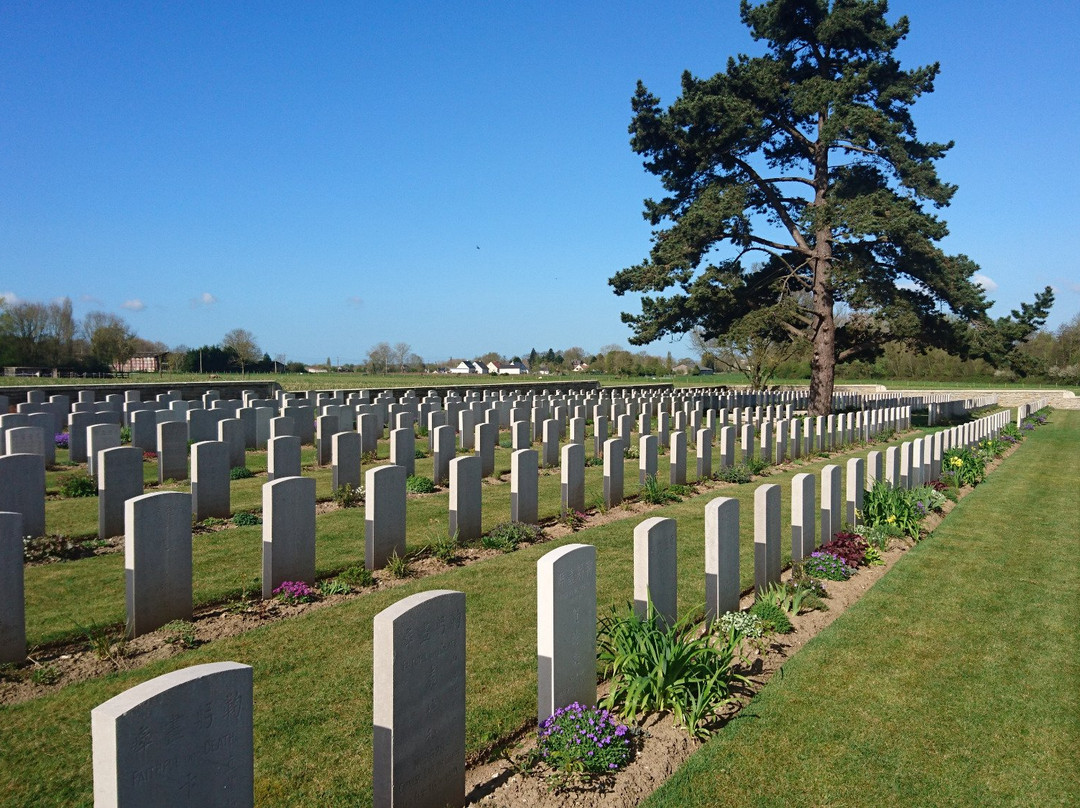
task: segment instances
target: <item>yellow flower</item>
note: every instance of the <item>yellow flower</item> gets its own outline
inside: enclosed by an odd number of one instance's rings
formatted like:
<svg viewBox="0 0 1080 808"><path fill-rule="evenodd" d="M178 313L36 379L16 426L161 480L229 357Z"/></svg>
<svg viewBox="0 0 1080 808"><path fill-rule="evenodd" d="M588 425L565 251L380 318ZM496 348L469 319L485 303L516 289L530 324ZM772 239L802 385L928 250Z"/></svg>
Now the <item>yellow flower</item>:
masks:
<svg viewBox="0 0 1080 808"><path fill-rule="evenodd" d="M896 522L896 516L894 515L889 515L886 519L887 523L891 524Z"/></svg>
<svg viewBox="0 0 1080 808"><path fill-rule="evenodd" d="M962 467L963 463L962 459L958 457L954 457L950 459L950 464L955 467Z"/></svg>

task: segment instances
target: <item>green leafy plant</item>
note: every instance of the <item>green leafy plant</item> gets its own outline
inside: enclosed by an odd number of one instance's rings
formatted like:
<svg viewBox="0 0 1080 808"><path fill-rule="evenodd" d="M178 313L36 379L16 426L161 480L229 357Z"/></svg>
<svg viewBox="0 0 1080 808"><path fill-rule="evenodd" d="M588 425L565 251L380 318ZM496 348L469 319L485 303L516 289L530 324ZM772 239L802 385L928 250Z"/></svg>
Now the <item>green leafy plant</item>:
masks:
<svg viewBox="0 0 1080 808"><path fill-rule="evenodd" d="M60 492L63 497L68 498L79 498L96 496L98 492L96 483L93 477L87 474L80 473L63 476L60 481Z"/></svg>
<svg viewBox="0 0 1080 808"><path fill-rule="evenodd" d="M434 493L436 489L433 481L429 478L424 476L412 475L407 478L406 483L406 489L409 493L420 494Z"/></svg>
<svg viewBox="0 0 1080 808"><path fill-rule="evenodd" d="M958 447L947 450L944 454L942 460L942 474L951 476L956 482L957 486L975 486L983 480L985 473L985 460L970 449L965 447Z"/></svg>
<svg viewBox="0 0 1080 808"><path fill-rule="evenodd" d="M96 626L84 627L76 621L76 625L80 632L87 641L89 648L99 659L111 662L116 669L120 668L128 650L126 634L123 630L115 632L107 626Z"/></svg>
<svg viewBox="0 0 1080 808"><path fill-rule="evenodd" d="M457 532L453 535L442 534L438 536L429 544L429 548L433 556L448 565L456 564L459 560L459 555L461 547L459 542Z"/></svg>
<svg viewBox="0 0 1080 808"><path fill-rule="evenodd" d="M752 479L752 473L749 467L744 464L737 464L735 465L722 467L715 472L713 476L717 481L739 484L749 483Z"/></svg>
<svg viewBox="0 0 1080 808"><path fill-rule="evenodd" d="M230 480L237 480L250 478L254 476L254 472L245 466L238 466L230 469Z"/></svg>
<svg viewBox="0 0 1080 808"><path fill-rule="evenodd" d="M354 486L346 483L334 489L332 493L332 499L340 508L353 508L361 506L364 500L365 490L363 486Z"/></svg>
<svg viewBox="0 0 1080 808"><path fill-rule="evenodd" d="M647 475L641 489L641 497L644 502L651 504L658 505L674 501L679 501L680 497L658 481L656 475Z"/></svg>
<svg viewBox="0 0 1080 808"><path fill-rule="evenodd" d="M508 553L516 550L521 543L533 543L543 538L543 532L539 527L521 522L505 522L496 525L480 539L481 546L487 549L493 549Z"/></svg>
<svg viewBox="0 0 1080 808"><path fill-rule="evenodd" d="M120 432L120 439L122 444L130 444L132 436L131 427L127 426L122 426Z"/></svg>
<svg viewBox="0 0 1080 808"><path fill-rule="evenodd" d="M30 676L31 682L37 685L46 686L55 684L61 680L62 675L59 669L54 665L49 662L44 664L36 664L31 671Z"/></svg>
<svg viewBox="0 0 1080 808"><path fill-rule="evenodd" d="M870 526L885 526L893 528L916 540L919 534L919 515L916 508L904 489L894 489L886 481L877 481L873 487L864 494L862 515L865 523Z"/></svg>
<svg viewBox="0 0 1080 808"><path fill-rule="evenodd" d="M376 582L372 572L362 564L348 567L339 574L337 579L351 587L362 588L373 586Z"/></svg>
<svg viewBox="0 0 1080 808"><path fill-rule="evenodd" d="M670 711L676 722L684 727L692 736L702 738L709 734L708 723L722 706L731 700L733 683L746 681L734 668L738 642L722 633L708 630L701 634L690 613L670 627L661 619L650 601L645 618L636 615L631 605L622 615L612 608L612 614L601 621L598 642L598 656L604 675L611 678L610 689L602 704L609 709L617 709L624 719L633 722L641 715L655 711Z"/></svg>
<svg viewBox="0 0 1080 808"><path fill-rule="evenodd" d="M177 645L182 648L190 649L196 647L197 641L195 626L193 622L182 620L173 620L162 627L163 638L166 643Z"/></svg>
<svg viewBox="0 0 1080 808"><path fill-rule="evenodd" d="M882 556L882 552L878 546L868 543L864 559L864 563L869 566L875 566L884 565L884 561Z"/></svg>
<svg viewBox="0 0 1080 808"><path fill-rule="evenodd" d="M558 520L573 532L575 532L583 528L586 523L586 516L583 512L571 509L562 514Z"/></svg>
<svg viewBox="0 0 1080 808"><path fill-rule="evenodd" d="M761 621L765 633L775 633L784 634L793 632L793 627L785 609L776 603L766 599L757 599L748 612L758 617Z"/></svg>
<svg viewBox="0 0 1080 808"><path fill-rule="evenodd" d="M256 514L251 512L241 511L233 515L232 520L234 525L239 527L250 526L255 526L261 524L261 518Z"/></svg>
<svg viewBox="0 0 1080 808"><path fill-rule="evenodd" d="M422 459L427 457L426 451L420 448L416 448L414 451L414 459Z"/></svg>
<svg viewBox="0 0 1080 808"><path fill-rule="evenodd" d="M729 636L737 638L743 637L751 639L760 638L765 631L760 617L748 612L732 612L728 611L721 615L718 622L722 630Z"/></svg>
<svg viewBox="0 0 1080 808"><path fill-rule="evenodd" d="M787 582L771 584L756 596L756 602L765 602L774 604L787 613L796 615L806 611L826 608L818 589L810 582L792 580Z"/></svg>
<svg viewBox="0 0 1080 808"><path fill-rule="evenodd" d="M346 594L351 593L351 586L339 578L327 579L319 582L318 588L323 596Z"/></svg>
<svg viewBox="0 0 1080 808"><path fill-rule="evenodd" d="M388 572L393 576L397 578L407 578L412 576L413 570L408 556L400 556L395 549L387 559L385 567Z"/></svg>

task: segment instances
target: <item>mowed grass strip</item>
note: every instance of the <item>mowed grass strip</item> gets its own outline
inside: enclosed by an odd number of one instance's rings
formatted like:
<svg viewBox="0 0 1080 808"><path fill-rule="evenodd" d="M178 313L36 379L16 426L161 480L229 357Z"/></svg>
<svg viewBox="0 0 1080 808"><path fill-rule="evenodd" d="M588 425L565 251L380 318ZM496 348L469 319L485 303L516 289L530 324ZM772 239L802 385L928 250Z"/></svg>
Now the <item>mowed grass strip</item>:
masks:
<svg viewBox="0 0 1080 808"><path fill-rule="evenodd" d="M123 552L27 568L25 573L27 638L31 646L79 639L89 627L122 625L125 618ZM193 537L194 601L196 608L238 598L243 590L252 591L261 573L261 527L232 529L198 534ZM317 518L317 575L326 576L363 562L364 518L362 507L321 514ZM411 553L448 534L448 491L443 491L407 500L407 546ZM50 534L96 536L98 497L47 501L46 525ZM510 483L483 484L483 530L488 531L510 516ZM559 468L541 470L539 478L539 518L557 518L561 509L561 481ZM231 511L261 510L265 476L231 481ZM814 456L773 475L789 481L792 473L818 470L829 461L844 466L847 456L866 456L867 449L847 449L827 460ZM319 499L330 499L332 492L330 467L313 468L314 450L305 446L302 456L305 476L315 477ZM585 503L589 509L602 502L603 472L597 465L585 469ZM624 460L625 492L629 494L638 492L638 459ZM266 471L266 452L248 452L248 467L260 472ZM512 450L496 448L496 470L509 472ZM429 457L416 460L417 475L432 476L433 460ZM669 478L669 453L659 458L658 476L662 482ZM696 460L692 449L688 458L688 477L693 481ZM187 481L152 490L190 490ZM713 469L720 468L719 444L713 447ZM380 446L381 459L389 453L384 441ZM592 439L588 438L587 455L592 456ZM785 507L791 490L785 488ZM426 437L417 441L426 448ZM884 451L884 444L873 447Z"/></svg>
<svg viewBox="0 0 1080 808"><path fill-rule="evenodd" d="M409 594L432 589L456 589L467 595L467 750L475 754L536 718L536 561L541 555L569 542L593 543L598 549L598 597L602 616L610 604L623 605L632 598L633 529L644 516L635 515L584 530L568 537L413 582L208 645L142 669L69 686L55 695L0 709L6 732L0 748L0 789L16 805L90 805L92 788L89 717L90 709L131 686L171 670L210 661L231 660L254 666L257 805L282 806L313 802L330 805L370 804L372 720L372 621L376 613ZM679 610L698 608L704 603L704 506L714 496L738 497L741 511L741 578L744 588L753 582L753 498L758 482L711 492L648 513L678 520ZM319 541L355 547L362 535L359 523L336 532L327 517L354 518L355 510L320 517ZM790 514L790 479L796 472L818 470L826 461L819 459L810 465L772 474L765 482L781 484L784 514ZM250 530L250 567L257 565L258 528ZM204 560L207 575L213 572L215 559ZM789 539L784 535L784 560L789 558ZM123 602L121 582L113 596ZM319 566L327 553L338 551L320 549ZM74 585L66 597L78 597ZM553 488L559 476L549 475Z"/></svg>
<svg viewBox="0 0 1080 808"><path fill-rule="evenodd" d="M698 752L645 804L651 808L706 806L925 806L1080 805L1080 511L1080 412L1059 411L952 512L935 534L913 550L857 604L797 654L741 714Z"/></svg>

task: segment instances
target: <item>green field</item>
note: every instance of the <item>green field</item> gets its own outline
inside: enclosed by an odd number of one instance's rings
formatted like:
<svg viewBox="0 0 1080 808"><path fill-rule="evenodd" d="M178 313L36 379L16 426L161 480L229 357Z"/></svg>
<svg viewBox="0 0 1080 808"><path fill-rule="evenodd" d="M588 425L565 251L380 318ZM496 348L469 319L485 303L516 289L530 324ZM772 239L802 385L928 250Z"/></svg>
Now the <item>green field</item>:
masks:
<svg viewBox="0 0 1080 808"><path fill-rule="evenodd" d="M1056 411L1050 425L1040 430L952 512L932 536L909 553L858 603L796 655L759 695L646 803L651 808L742 806L1039 806L1080 804L1080 470L1080 412Z"/></svg>

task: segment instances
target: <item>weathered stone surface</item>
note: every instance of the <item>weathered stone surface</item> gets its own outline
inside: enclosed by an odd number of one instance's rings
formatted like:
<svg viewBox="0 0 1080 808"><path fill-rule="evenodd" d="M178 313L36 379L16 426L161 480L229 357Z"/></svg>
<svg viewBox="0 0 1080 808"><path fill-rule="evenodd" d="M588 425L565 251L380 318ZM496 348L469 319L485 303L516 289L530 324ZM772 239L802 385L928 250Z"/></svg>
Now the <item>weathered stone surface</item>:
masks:
<svg viewBox="0 0 1080 808"><path fill-rule="evenodd" d="M518 449L511 454L511 521L533 524L538 523L538 453L532 449Z"/></svg>
<svg viewBox="0 0 1080 808"><path fill-rule="evenodd" d="M798 473L792 479L791 520L791 562L801 561L812 553L816 546L816 508L814 475L806 473Z"/></svg>
<svg viewBox="0 0 1080 808"><path fill-rule="evenodd" d="M584 446L580 444L568 444L562 448L560 469L561 479L561 500L562 510L564 514L574 511L584 511L585 507Z"/></svg>
<svg viewBox="0 0 1080 808"><path fill-rule="evenodd" d="M829 543L841 528L842 512L841 499L842 495L841 480L841 470L838 465L831 464L824 466L821 472L820 518L822 543Z"/></svg>
<svg viewBox="0 0 1080 808"><path fill-rule="evenodd" d="M368 570L380 569L385 566L388 558L395 552L402 558L406 552L406 474L403 466L383 465L368 470L365 475L365 564Z"/></svg>
<svg viewBox="0 0 1080 808"><path fill-rule="evenodd" d="M0 511L19 513L22 517L21 528L24 536L38 537L45 535L46 528L45 517L45 470L43 456L35 454L10 454L0 456Z"/></svg>
<svg viewBox="0 0 1080 808"><path fill-rule="evenodd" d="M192 512L196 521L201 521L209 517L227 518L231 515L230 502L230 472L228 462L228 446L218 441L204 441L193 444L191 448L192 456L191 488L192 504Z"/></svg>
<svg viewBox="0 0 1080 808"><path fill-rule="evenodd" d="M127 630L131 638L153 631L174 620L190 620L192 616L192 548L191 495L183 492L164 491L140 495L125 501L125 558ZM174 422L183 427L186 433L186 423Z"/></svg>
<svg viewBox="0 0 1080 808"><path fill-rule="evenodd" d="M91 710L94 805L98 808L179 808L189 806L212 806L224 808L250 808L254 801L252 668L233 662L217 662L188 667L155 678L125 691Z"/></svg>
<svg viewBox="0 0 1080 808"><path fill-rule="evenodd" d="M479 538L482 532L482 480L480 459L476 454L456 458L450 462L449 525L449 535L464 543Z"/></svg>
<svg viewBox="0 0 1080 808"><path fill-rule="evenodd" d="M705 505L705 560L706 620L712 620L729 611L738 611L741 585L739 574L739 502L736 498L717 497Z"/></svg>
<svg viewBox="0 0 1080 808"><path fill-rule="evenodd" d="M406 597L375 616L373 652L373 795L375 808L442 808L465 804L465 593L446 590L435 590Z"/></svg>
<svg viewBox="0 0 1080 808"><path fill-rule="evenodd" d="M676 522L673 518L651 517L636 526L634 532L634 610L639 617L646 618L648 611L650 598L656 614L667 626L673 626L677 619L677 573Z"/></svg>
<svg viewBox="0 0 1080 808"><path fill-rule="evenodd" d="M754 494L755 507L754 520L755 576L755 591L759 593L764 591L772 584L779 584L781 572L781 533L780 529L781 511L781 490L779 485L773 484L759 485Z"/></svg>
<svg viewBox="0 0 1080 808"><path fill-rule="evenodd" d="M315 582L315 521L316 487L314 478L284 477L263 485L262 574L262 597L266 599L273 597L273 591L286 581L301 581L313 586Z"/></svg>
<svg viewBox="0 0 1080 808"><path fill-rule="evenodd" d="M558 709L574 702L589 705L596 704L596 548L590 545L569 544L545 554L537 563L538 722L542 722Z"/></svg>
<svg viewBox="0 0 1080 808"><path fill-rule="evenodd" d="M143 494L143 473L142 450L129 446L102 450L98 455L99 465L97 478L98 494L98 534L100 538L108 538L125 534L125 501Z"/></svg>

